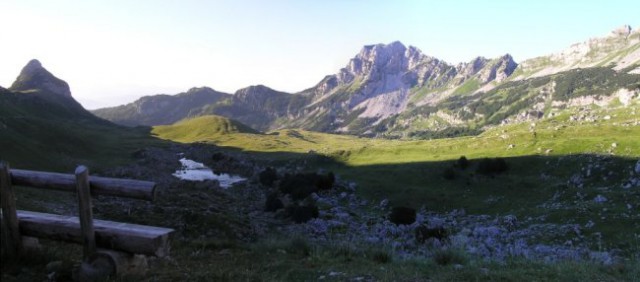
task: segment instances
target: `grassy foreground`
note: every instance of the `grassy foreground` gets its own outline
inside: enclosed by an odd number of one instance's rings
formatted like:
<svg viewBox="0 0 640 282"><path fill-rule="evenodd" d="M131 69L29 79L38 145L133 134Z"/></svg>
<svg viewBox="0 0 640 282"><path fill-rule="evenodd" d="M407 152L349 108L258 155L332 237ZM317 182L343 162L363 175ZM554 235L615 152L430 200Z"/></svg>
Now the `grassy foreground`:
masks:
<svg viewBox="0 0 640 282"><path fill-rule="evenodd" d="M433 257L405 260L396 258L388 249L336 243L313 244L303 238L289 238L287 234L276 234L249 242L210 236L207 231L227 228L229 221L243 221L225 213L204 216L198 213L210 210L212 203L202 188L171 185L153 206L131 204L133 212L123 210L120 204L113 207L98 207L96 212L109 214L110 219L161 226L174 217L176 222L194 221L194 225L180 230L173 240L171 259L150 261L152 272L142 277L122 277L124 281L461 281L640 281L640 218L637 211L640 195L637 188L625 189L621 186L640 156L640 108L637 104L610 110L592 108L587 111L574 109L550 119L493 128L478 136L435 140L380 140L293 130L282 130L264 134L253 133L218 118L206 117L153 128L151 134L158 138L175 142L212 144L271 165L282 167L332 170L342 178L358 184L357 194L375 201L389 199L393 205L402 205L442 212L464 208L468 213L496 215L515 214L518 218L543 217L550 223L595 224L585 235L588 239L598 235L601 240L589 247L598 250L620 249L626 260L613 265L567 262L555 264L519 259L499 263L474 259L457 250L445 250ZM2 281L41 281L49 272L48 262L60 260L72 265L80 255L80 247L46 241L47 247L39 257L16 264L3 263ZM169 146L170 142L160 142L150 137L140 128L119 137L113 128L113 139L97 138L104 132L94 131L95 138L89 138L82 144L97 141L104 150L86 149L92 162L109 164L117 153L117 165L142 146ZM25 190L20 193L19 207L36 210L45 201L73 202L73 195L55 197ZM475 170L478 160L485 157L504 157L509 167L506 173L490 176L480 175ZM444 179L443 174L462 155L471 160L472 166L465 170L456 168L452 179ZM582 115L599 117L594 122L571 118ZM25 149L15 156L33 160L32 154ZM606 197L608 202L597 203L592 200L599 195ZM70 273L58 272L60 281L70 277ZM74 141L73 126L65 134ZM581 183L569 181L575 175L580 175ZM564 238L541 238L540 240L557 241ZM63 156L65 152L53 152L51 156ZM127 142L117 141L121 137L131 138ZM72 164L75 158L64 162ZM26 144L19 148L32 148Z"/></svg>

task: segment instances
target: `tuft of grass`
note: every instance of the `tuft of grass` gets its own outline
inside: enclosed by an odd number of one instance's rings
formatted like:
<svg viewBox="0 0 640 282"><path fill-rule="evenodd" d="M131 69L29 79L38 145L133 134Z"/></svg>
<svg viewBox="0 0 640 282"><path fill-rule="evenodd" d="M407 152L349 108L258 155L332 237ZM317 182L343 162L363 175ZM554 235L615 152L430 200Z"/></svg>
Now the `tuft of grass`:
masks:
<svg viewBox="0 0 640 282"><path fill-rule="evenodd" d="M468 259L464 251L457 249L446 248L442 249L439 249L434 252L433 257L433 261L437 264L442 266L451 265L457 264L462 265L467 263Z"/></svg>
<svg viewBox="0 0 640 282"><path fill-rule="evenodd" d="M371 250L369 255L374 262L382 264L387 264L393 261L393 256L390 251L384 250L373 250L372 252Z"/></svg>

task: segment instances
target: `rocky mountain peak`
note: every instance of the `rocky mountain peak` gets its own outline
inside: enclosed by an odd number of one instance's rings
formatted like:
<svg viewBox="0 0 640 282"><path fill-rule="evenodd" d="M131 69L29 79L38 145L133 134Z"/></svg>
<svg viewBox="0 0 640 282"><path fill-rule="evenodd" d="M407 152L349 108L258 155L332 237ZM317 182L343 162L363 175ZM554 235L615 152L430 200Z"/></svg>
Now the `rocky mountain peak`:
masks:
<svg viewBox="0 0 640 282"><path fill-rule="evenodd" d="M496 59L488 59L484 57L477 57L469 62L467 63L461 63L456 66L457 76L461 82L472 77L476 76L482 84L484 84L495 80L495 81L499 82L505 79L511 75L518 65L513 59L510 54L506 54Z"/></svg>
<svg viewBox="0 0 640 282"><path fill-rule="evenodd" d="M391 73L400 71L408 67L408 59L406 55L407 47L399 41L395 41L388 44L366 45L363 48L356 57L352 59L348 67L351 72L356 75L366 75L369 73L381 70ZM412 51L415 55L417 49L413 48Z"/></svg>
<svg viewBox="0 0 640 282"><path fill-rule="evenodd" d="M28 72L32 72L37 70L43 68L41 63L40 61L36 59L31 59L23 69L23 73L24 71Z"/></svg>
<svg viewBox="0 0 640 282"><path fill-rule="evenodd" d="M64 81L56 77L44 68L38 60L34 59L29 61L10 88L10 90L15 91L40 90L65 97L71 97L71 92L68 84Z"/></svg>
<svg viewBox="0 0 640 282"><path fill-rule="evenodd" d="M492 73L495 69L495 74L486 81L487 82L495 80L495 81L500 82L504 80L510 76L514 72L518 65L513 59L513 58L510 54L506 54L499 58L498 58L492 68Z"/></svg>
<svg viewBox="0 0 640 282"><path fill-rule="evenodd" d="M254 85L243 88L236 91L236 95L258 95L266 93L274 92L276 91L264 85L259 84L261 85Z"/></svg>
<svg viewBox="0 0 640 282"><path fill-rule="evenodd" d="M279 92L266 86L262 85L254 85L237 90L234 95L234 99L246 102L249 101L254 101L257 107L261 103L265 102L269 99L274 97L280 94L283 94L283 92Z"/></svg>
<svg viewBox="0 0 640 282"><path fill-rule="evenodd" d="M186 93L193 93L210 92L214 92L216 91L209 87L204 86L206 87L193 87L189 89Z"/></svg>
<svg viewBox="0 0 640 282"><path fill-rule="evenodd" d="M459 76L461 76L466 79L472 76L485 67L489 60L484 57L479 56L467 63L461 63L456 66L456 69Z"/></svg>

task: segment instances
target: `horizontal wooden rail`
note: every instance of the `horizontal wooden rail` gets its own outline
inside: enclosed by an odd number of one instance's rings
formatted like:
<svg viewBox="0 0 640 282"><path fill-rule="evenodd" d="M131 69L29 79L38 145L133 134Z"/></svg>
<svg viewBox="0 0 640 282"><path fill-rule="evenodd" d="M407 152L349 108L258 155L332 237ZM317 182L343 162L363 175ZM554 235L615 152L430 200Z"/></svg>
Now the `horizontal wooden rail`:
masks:
<svg viewBox="0 0 640 282"><path fill-rule="evenodd" d="M102 195L123 197L153 201L155 197L155 183L148 181L132 180L90 176L89 181L92 195ZM76 192L76 180L75 175L71 174L54 173L15 169L10 169L11 184L18 186L27 186L36 188Z"/></svg>
<svg viewBox="0 0 640 282"><path fill-rule="evenodd" d="M93 227L95 231L95 242L98 247L123 251L135 254L142 254L162 257L169 254L169 234L173 232L173 229L101 220L93 219ZM83 240L80 223L78 217L34 212L18 210L17 215L20 231L22 235L79 243Z"/></svg>

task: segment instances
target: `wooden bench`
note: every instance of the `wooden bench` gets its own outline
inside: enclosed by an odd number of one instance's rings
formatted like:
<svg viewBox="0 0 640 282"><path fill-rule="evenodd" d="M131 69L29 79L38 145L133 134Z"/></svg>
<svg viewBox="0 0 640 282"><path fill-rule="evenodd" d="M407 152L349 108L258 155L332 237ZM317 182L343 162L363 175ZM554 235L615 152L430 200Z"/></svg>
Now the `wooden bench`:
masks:
<svg viewBox="0 0 640 282"><path fill-rule="evenodd" d="M169 235L175 230L165 228L93 219L91 199L91 195L105 195L153 201L155 197L155 182L98 177L89 177L88 169L82 165L77 168L74 175L57 173L10 169L8 163L0 162L0 186L2 239L3 249L9 257L20 256L24 250L24 238L35 237L78 243L83 244L83 262L89 266L107 265L111 273L126 273L129 265L133 264L134 256L139 261L139 255L162 257L169 255ZM17 210L12 185L73 192L77 192L78 198L79 217Z"/></svg>

